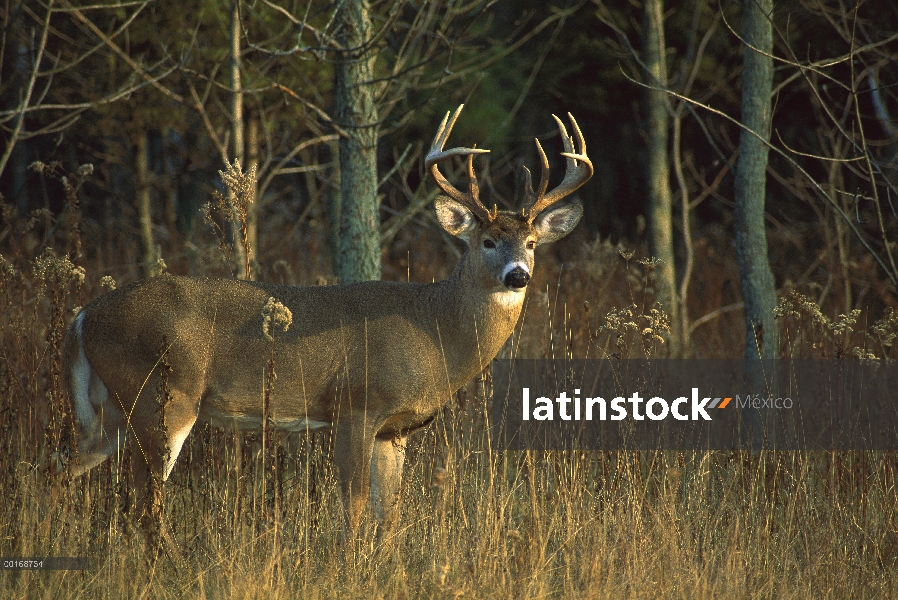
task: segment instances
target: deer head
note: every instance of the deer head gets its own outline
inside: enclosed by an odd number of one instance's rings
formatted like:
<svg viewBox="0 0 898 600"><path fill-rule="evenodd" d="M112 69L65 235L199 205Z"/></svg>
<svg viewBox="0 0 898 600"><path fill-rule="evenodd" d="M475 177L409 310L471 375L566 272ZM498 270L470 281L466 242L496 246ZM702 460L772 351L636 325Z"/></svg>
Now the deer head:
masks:
<svg viewBox="0 0 898 600"><path fill-rule="evenodd" d="M526 181L523 205L520 211L499 210L495 204L489 211L478 198L480 190L473 166L474 155L490 151L476 148L443 148L464 105L460 105L451 116L447 111L425 160L426 167L436 183L446 195L438 197L435 204L437 217L443 229L467 243L471 261L484 286L496 293L523 294L533 274L534 250L538 245L552 242L566 235L576 226L582 215L582 205L576 204L550 208L582 186L593 175L593 167L586 153L585 141L576 120L569 114L579 151L575 150L574 138L570 137L562 121L553 115L562 138L567 165L564 180L553 190L548 192L549 162L539 140L535 140L542 167L539 187L534 191L529 170L525 166ZM439 172L439 163L455 156L467 156L468 192L460 192Z"/></svg>

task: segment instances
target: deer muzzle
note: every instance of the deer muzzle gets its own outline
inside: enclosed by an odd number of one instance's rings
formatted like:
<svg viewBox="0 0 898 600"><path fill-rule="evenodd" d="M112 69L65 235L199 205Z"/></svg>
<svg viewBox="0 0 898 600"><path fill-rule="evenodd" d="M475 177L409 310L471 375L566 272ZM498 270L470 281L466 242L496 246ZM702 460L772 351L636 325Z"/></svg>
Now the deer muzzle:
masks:
<svg viewBox="0 0 898 600"><path fill-rule="evenodd" d="M505 286L511 289L520 289L526 287L530 280L531 276L526 270L519 266L517 266L507 272L503 280Z"/></svg>

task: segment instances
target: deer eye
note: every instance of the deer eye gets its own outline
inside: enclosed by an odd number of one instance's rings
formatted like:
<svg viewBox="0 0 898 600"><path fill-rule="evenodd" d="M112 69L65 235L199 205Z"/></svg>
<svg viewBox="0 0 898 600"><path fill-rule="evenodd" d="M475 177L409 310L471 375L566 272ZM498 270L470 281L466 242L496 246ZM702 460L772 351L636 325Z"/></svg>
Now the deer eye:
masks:
<svg viewBox="0 0 898 600"><path fill-rule="evenodd" d="M495 248L496 246L495 242L489 239L484 239L483 244L484 247L490 249Z"/></svg>
<svg viewBox="0 0 898 600"><path fill-rule="evenodd" d="M536 242L532 240L530 240L526 242L526 248L529 250L534 250L536 246Z"/></svg>

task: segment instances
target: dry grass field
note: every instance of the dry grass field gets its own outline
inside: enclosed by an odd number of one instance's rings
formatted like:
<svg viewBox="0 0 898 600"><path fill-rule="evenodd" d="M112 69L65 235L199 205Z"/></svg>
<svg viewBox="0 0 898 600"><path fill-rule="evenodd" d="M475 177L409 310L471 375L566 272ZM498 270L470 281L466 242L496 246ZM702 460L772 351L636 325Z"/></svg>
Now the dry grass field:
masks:
<svg viewBox="0 0 898 600"><path fill-rule="evenodd" d="M369 514L355 543L341 547L342 510L326 434L301 439L276 435L271 448L263 452L260 435L197 427L188 440L164 492L164 518L171 536L153 562L135 516L128 464L135 459L132 447L78 480L52 474L51 464L74 449L69 438L70 415L59 372L60 341L74 308L101 293L104 276L133 281L136 269L111 266L114 253L100 247L78 268L46 251L48 244L30 239L23 223L0 272L0 557L87 556L91 567L84 571L0 571L0 598L878 598L898 597L898 458L894 453L566 452L493 452L488 433L488 376L459 392L431 426L409 439L400 526L387 541L375 543ZM608 244L584 242L581 237L540 258L524 315L511 347L518 356L607 357L618 339L605 315L634 304L639 315L653 306L641 267ZM411 229L387 259L386 278L425 280L446 276L454 260L439 242ZM697 293L689 311L698 316L733 301L734 265L716 255L708 241L698 244ZM693 354L702 357L740 357L741 312L729 311L695 330ZM312 284L322 272L313 241L301 246L282 245L282 258L295 267L265 270L260 277ZM811 354L838 342L801 318L794 319L792 337ZM63 251L71 241L65 221L48 240ZM620 342L624 352L643 352L642 340L632 332ZM137 263L124 250L114 264ZM181 269L175 256L169 268Z"/></svg>

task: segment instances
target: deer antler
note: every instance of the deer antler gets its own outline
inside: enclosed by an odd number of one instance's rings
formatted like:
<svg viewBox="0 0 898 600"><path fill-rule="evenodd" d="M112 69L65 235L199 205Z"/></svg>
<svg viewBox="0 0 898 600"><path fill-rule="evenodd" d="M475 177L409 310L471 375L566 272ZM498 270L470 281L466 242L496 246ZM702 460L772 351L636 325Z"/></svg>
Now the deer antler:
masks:
<svg viewBox="0 0 898 600"><path fill-rule="evenodd" d="M447 112L433 141L425 160L425 165L435 182L446 195L468 207L484 223L492 221L496 216L497 212L496 206L491 213L479 200L479 187L473 168L473 158L474 154L488 153L490 150L459 147L444 151L443 148L464 105L462 104L451 114ZM437 164L453 156L467 156L467 172L469 183L469 192L464 193L455 188L439 171Z"/></svg>
<svg viewBox="0 0 898 600"><path fill-rule="evenodd" d="M525 172L526 181L524 206L521 214L531 222L548 207L575 191L590 179L593 174L593 166L587 155L586 146L582 133L574 117L569 112L568 114L574 130L580 151L576 152L573 138L569 136L563 123L557 116L552 115L558 125L565 151L560 155L566 157L566 174L560 185L547 194L549 166L546 155L537 138L535 141L542 163L540 183L538 193L533 191L529 169Z"/></svg>

